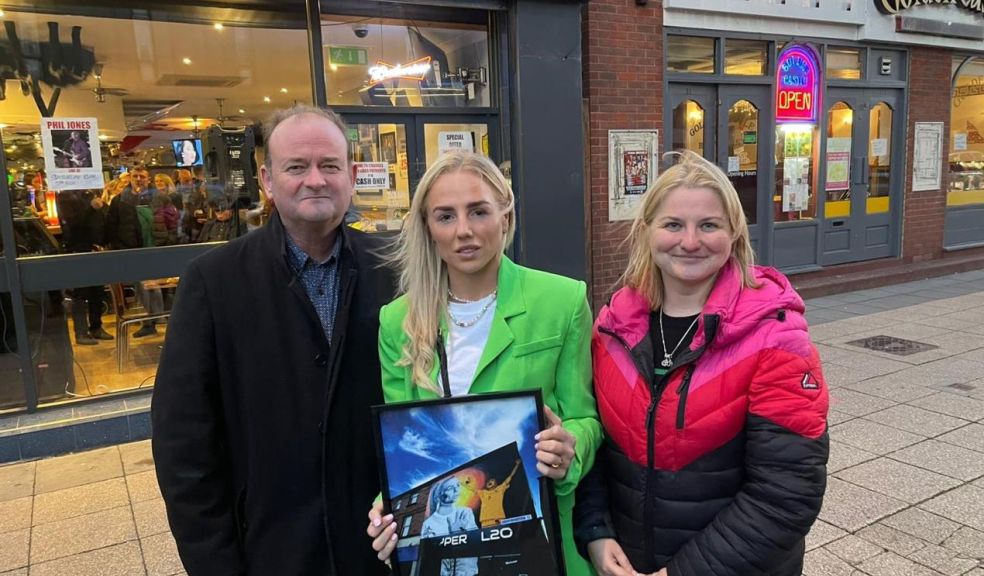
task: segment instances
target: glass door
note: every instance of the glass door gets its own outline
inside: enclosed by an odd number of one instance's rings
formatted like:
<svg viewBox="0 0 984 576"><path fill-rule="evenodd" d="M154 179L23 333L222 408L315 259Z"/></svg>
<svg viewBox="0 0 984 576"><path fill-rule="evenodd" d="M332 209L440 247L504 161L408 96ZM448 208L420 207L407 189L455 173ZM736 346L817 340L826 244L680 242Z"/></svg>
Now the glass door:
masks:
<svg viewBox="0 0 984 576"><path fill-rule="evenodd" d="M670 106L671 127L665 141L666 151L690 150L713 162L717 161L716 139L717 107L716 87L701 85L671 85L670 90L671 101Z"/></svg>
<svg viewBox="0 0 984 576"><path fill-rule="evenodd" d="M890 256L895 251L897 231L893 221L893 202L898 203L901 180L893 133L900 133L899 95L891 91L829 89L825 133L824 182L822 198L824 202L822 264L830 265Z"/></svg>
<svg viewBox="0 0 984 576"><path fill-rule="evenodd" d="M411 168L411 159L416 147L416 127L411 116L361 116L349 115L345 118L349 126L347 137L354 161L358 166L356 188L348 221L352 227L369 232L399 231L409 210L411 193L419 177Z"/></svg>
<svg viewBox="0 0 984 576"><path fill-rule="evenodd" d="M494 118L483 116L444 116L418 115L416 120L420 149L416 159L421 174L434 163L441 154L450 151L460 150L480 153L498 162L497 140L491 136L495 133Z"/></svg>

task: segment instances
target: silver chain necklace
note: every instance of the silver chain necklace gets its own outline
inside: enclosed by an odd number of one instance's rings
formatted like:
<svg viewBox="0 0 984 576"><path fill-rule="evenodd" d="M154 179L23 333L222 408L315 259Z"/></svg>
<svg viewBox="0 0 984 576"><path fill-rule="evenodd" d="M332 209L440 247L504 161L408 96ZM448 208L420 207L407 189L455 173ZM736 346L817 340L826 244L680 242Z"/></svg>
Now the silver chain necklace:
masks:
<svg viewBox="0 0 984 576"><path fill-rule="evenodd" d="M659 322L661 341L663 348L664 359L659 364L666 369L673 365L673 356L686 338L692 328L693 329L700 317L700 313L698 315L683 334L672 351L667 352L667 348L664 335L663 320L663 315L662 308L660 308Z"/></svg>
<svg viewBox="0 0 984 576"><path fill-rule="evenodd" d="M451 320L455 325L461 328L468 328L474 326L477 322L481 320L497 298L497 289L490 294L489 301L485 304L477 314L477 315L467 320L460 320L454 316L450 309L450 304L448 309L448 313ZM477 300L471 302L477 302Z"/></svg>

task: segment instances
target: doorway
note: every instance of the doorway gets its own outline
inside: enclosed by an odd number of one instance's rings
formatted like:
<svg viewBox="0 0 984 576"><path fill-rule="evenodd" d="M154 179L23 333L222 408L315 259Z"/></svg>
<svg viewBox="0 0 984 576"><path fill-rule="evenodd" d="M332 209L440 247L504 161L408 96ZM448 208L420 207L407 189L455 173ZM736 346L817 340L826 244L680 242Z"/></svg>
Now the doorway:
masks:
<svg viewBox="0 0 984 576"><path fill-rule="evenodd" d="M901 90L830 88L827 93L825 112L825 168L821 173L823 207L821 229L821 265L830 265L888 257L897 254L899 242L899 227L897 215L900 207L902 180L902 147L898 141L904 133Z"/></svg>

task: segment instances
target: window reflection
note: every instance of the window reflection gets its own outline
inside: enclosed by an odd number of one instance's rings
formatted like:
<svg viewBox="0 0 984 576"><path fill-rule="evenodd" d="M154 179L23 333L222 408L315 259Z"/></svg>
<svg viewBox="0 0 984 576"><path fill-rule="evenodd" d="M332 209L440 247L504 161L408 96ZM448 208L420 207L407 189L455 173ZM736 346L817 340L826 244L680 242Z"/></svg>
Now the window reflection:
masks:
<svg viewBox="0 0 984 576"><path fill-rule="evenodd" d="M488 35L486 26L478 24L448 24L332 15L322 19L328 100L329 105L407 107L487 107L491 105L491 95Z"/></svg>
<svg viewBox="0 0 984 576"><path fill-rule="evenodd" d="M703 156L704 150L704 110L696 101L688 100L679 104L674 108L673 121L672 150L689 150Z"/></svg>
<svg viewBox="0 0 984 576"><path fill-rule="evenodd" d="M725 74L748 76L762 76L766 74L767 64L767 45L766 41L750 40L725 39Z"/></svg>
<svg viewBox="0 0 984 576"><path fill-rule="evenodd" d="M714 74L715 70L715 39L711 37L669 36L667 40L666 50L667 58L667 69L671 72Z"/></svg>
<svg viewBox="0 0 984 576"><path fill-rule="evenodd" d="M738 193L748 224L755 224L757 220L758 162L758 142L759 110L747 100L740 100L729 109L728 176Z"/></svg>

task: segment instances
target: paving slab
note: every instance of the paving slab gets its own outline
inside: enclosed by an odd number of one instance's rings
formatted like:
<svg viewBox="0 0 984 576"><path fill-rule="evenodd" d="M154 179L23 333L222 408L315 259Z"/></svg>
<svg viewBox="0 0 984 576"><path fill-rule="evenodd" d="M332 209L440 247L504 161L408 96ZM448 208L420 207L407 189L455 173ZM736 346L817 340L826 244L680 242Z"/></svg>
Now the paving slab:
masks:
<svg viewBox="0 0 984 576"><path fill-rule="evenodd" d="M984 563L984 532L979 531L968 527L961 527L942 543L943 546L954 551L958 554L964 557L975 558Z"/></svg>
<svg viewBox="0 0 984 576"><path fill-rule="evenodd" d="M883 519L881 523L926 541L932 544L941 544L961 528L961 524L924 510L915 507L911 507Z"/></svg>
<svg viewBox="0 0 984 576"><path fill-rule="evenodd" d="M42 460L37 463L37 471L35 493L49 492L123 476L123 470L119 451L116 446Z"/></svg>
<svg viewBox="0 0 984 576"><path fill-rule="evenodd" d="M132 541L66 557L38 564L32 564L30 571L32 576L140 576L146 574L140 547L137 541Z"/></svg>
<svg viewBox="0 0 984 576"><path fill-rule="evenodd" d="M31 525L31 520L33 501L32 497L24 497L13 500L0 501L0 534L20 530L29 529Z"/></svg>
<svg viewBox="0 0 984 576"><path fill-rule="evenodd" d="M845 388L858 392L886 399L898 403L908 402L923 397L938 394L940 390L914 383L914 379L906 374L907 369L889 375L877 377L846 384Z"/></svg>
<svg viewBox="0 0 984 576"><path fill-rule="evenodd" d="M937 472L966 482L984 476L984 456L972 450L937 440L929 440L904 448L889 455L890 458L928 470Z"/></svg>
<svg viewBox="0 0 984 576"><path fill-rule="evenodd" d="M133 504L133 512L136 523L137 531L138 535L141 539L158 534L169 531L169 526L164 503L162 499L156 499Z"/></svg>
<svg viewBox="0 0 984 576"><path fill-rule="evenodd" d="M136 532L130 507L126 506L37 526L32 529L31 564L40 563L113 545L136 539Z"/></svg>
<svg viewBox="0 0 984 576"><path fill-rule="evenodd" d="M907 401L908 404L932 411L970 421L977 421L984 417L984 401L968 398L958 395L945 392L940 392L935 394ZM984 370L984 364L981 369Z"/></svg>
<svg viewBox="0 0 984 576"><path fill-rule="evenodd" d="M824 548L819 548L806 553L804 560L803 576L852 576L856 573L853 567Z"/></svg>
<svg viewBox="0 0 984 576"><path fill-rule="evenodd" d="M979 530L984 530L984 489L969 485L965 485L920 504L921 508Z"/></svg>
<svg viewBox="0 0 984 576"><path fill-rule="evenodd" d="M830 391L830 408L853 416L862 416L882 410L893 406L897 404L896 402L875 396L858 392L847 388L837 388Z"/></svg>
<svg viewBox="0 0 984 576"><path fill-rule="evenodd" d="M57 491L35 495L33 525L38 525L128 505L129 501L125 484L123 478L116 478L102 481Z"/></svg>
<svg viewBox="0 0 984 576"><path fill-rule="evenodd" d="M866 527L855 533L858 537L877 546L903 556L906 556L925 547L929 544L923 540L888 526L880 522Z"/></svg>
<svg viewBox="0 0 984 576"><path fill-rule="evenodd" d="M27 529L0 534L0 571L5 571L27 566L29 561L30 531Z"/></svg>
<svg viewBox="0 0 984 576"><path fill-rule="evenodd" d="M863 462L878 458L878 456L860 449L832 440L830 443L829 455L827 467L827 473L831 474L838 471L855 466Z"/></svg>
<svg viewBox="0 0 984 576"><path fill-rule="evenodd" d="M10 500L17 499L34 494L34 485L37 462L22 463L0 466L0 502Z"/></svg>
<svg viewBox="0 0 984 576"><path fill-rule="evenodd" d="M831 427L829 433L831 439L877 455L883 455L925 440L924 436L907 432L862 418L857 418L848 422Z"/></svg>
<svg viewBox="0 0 984 576"><path fill-rule="evenodd" d="M890 551L888 551L864 561L857 567L870 576L940 576L939 572L927 568Z"/></svg>
<svg viewBox="0 0 984 576"><path fill-rule="evenodd" d="M147 439L139 442L123 444L119 445L120 452L125 474L128 475L143 472L150 470L154 470L154 462L151 447L151 440Z"/></svg>
<svg viewBox="0 0 984 576"><path fill-rule="evenodd" d="M909 559L917 562L922 565L933 569L948 576L960 576L979 565L977 560L958 556L956 552L936 545L930 545L908 556Z"/></svg>
<svg viewBox="0 0 984 576"><path fill-rule="evenodd" d="M935 438L940 441L945 442L984 453L984 424L974 423Z"/></svg>
<svg viewBox="0 0 984 576"><path fill-rule="evenodd" d="M836 473L836 477L868 489L914 504L961 485L959 480L887 458L882 457Z"/></svg>
<svg viewBox="0 0 984 576"><path fill-rule="evenodd" d="M907 503L832 477L828 479L827 490L819 517L823 521L850 532L854 532L881 519L905 508Z"/></svg>
<svg viewBox="0 0 984 576"><path fill-rule="evenodd" d="M908 405L899 405L866 415L866 419L915 434L932 437L937 436L961 427L969 423L968 421Z"/></svg>
<svg viewBox="0 0 984 576"><path fill-rule="evenodd" d="M885 551L883 547L854 535L849 534L841 538L824 546L826 550L852 565L856 565L867 559L877 555Z"/></svg>
<svg viewBox="0 0 984 576"><path fill-rule="evenodd" d="M834 410L828 410L827 421L828 427L848 421L856 417L855 416Z"/></svg>
<svg viewBox="0 0 984 576"><path fill-rule="evenodd" d="M7 571L0 573L0 576L28 576L28 568L22 568L10 571Z"/></svg>
<svg viewBox="0 0 984 576"><path fill-rule="evenodd" d="M155 471L148 471L126 476L126 482L130 496L130 500L135 503L153 499L158 499L162 497L157 480Z"/></svg>
<svg viewBox="0 0 984 576"><path fill-rule="evenodd" d="M806 550L811 550L817 548L844 536L848 533L845 531L821 520L816 520L806 538Z"/></svg>
<svg viewBox="0 0 984 576"><path fill-rule="evenodd" d="M169 576L183 573L183 566L178 555L176 545L170 533L163 533L141 540L141 544L148 576Z"/></svg>

